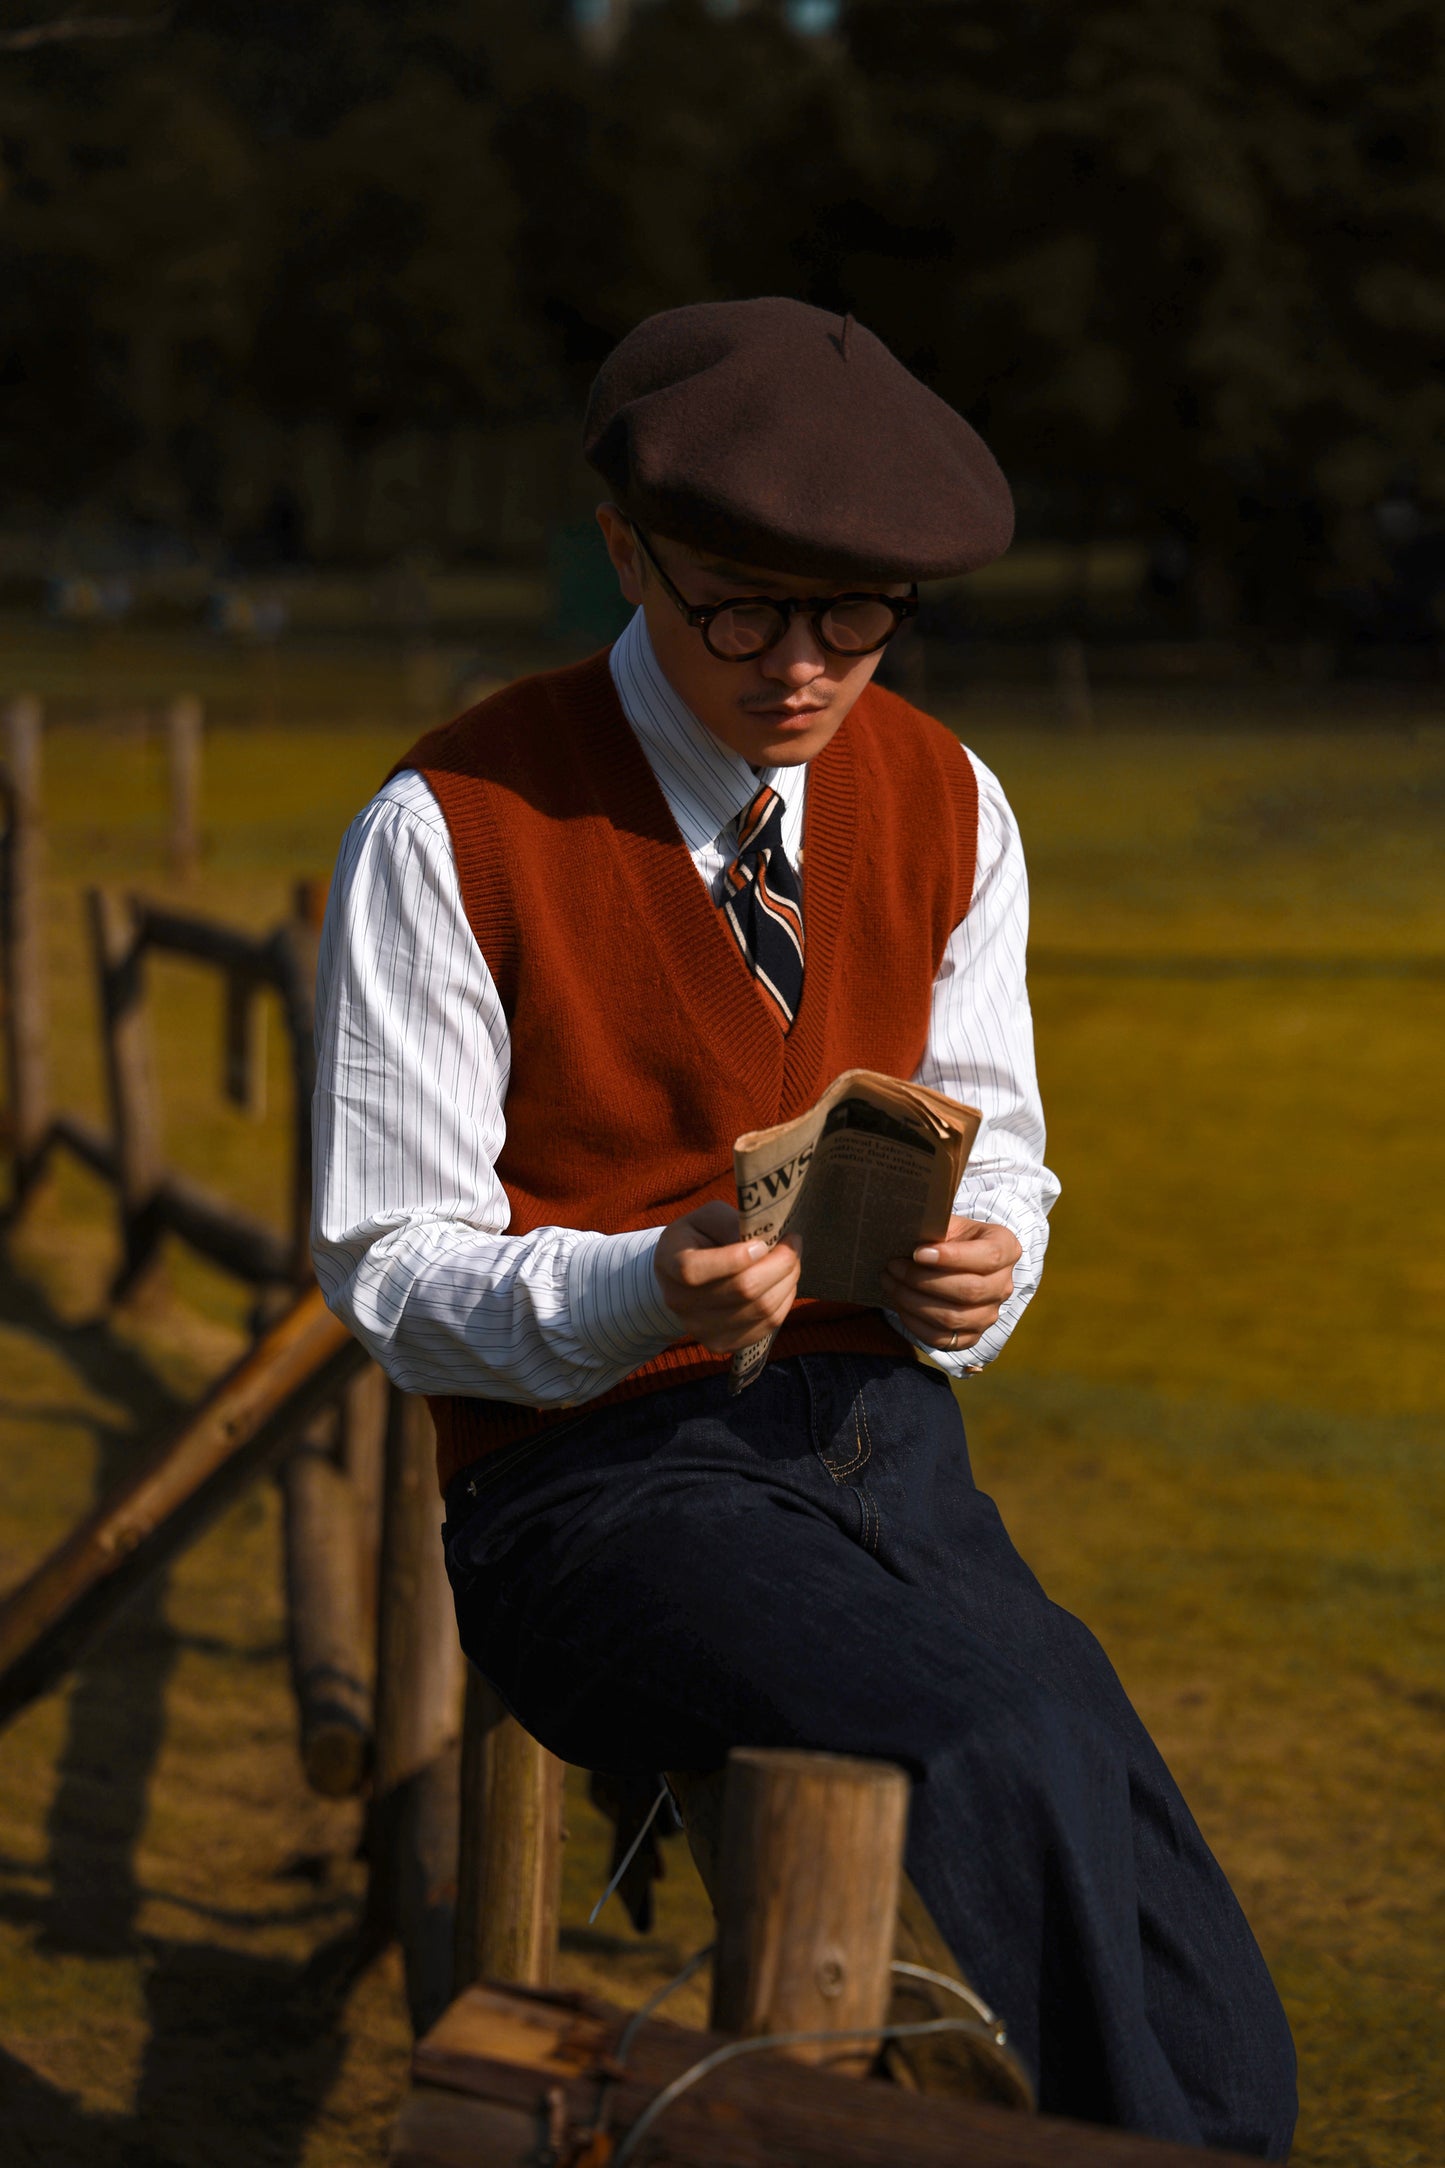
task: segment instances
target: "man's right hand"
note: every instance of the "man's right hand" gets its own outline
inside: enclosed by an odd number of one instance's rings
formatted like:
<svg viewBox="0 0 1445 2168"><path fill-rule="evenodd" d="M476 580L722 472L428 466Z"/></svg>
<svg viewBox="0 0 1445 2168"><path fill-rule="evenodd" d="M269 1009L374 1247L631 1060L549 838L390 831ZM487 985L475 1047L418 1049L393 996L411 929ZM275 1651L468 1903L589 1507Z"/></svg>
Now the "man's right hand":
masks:
<svg viewBox="0 0 1445 2168"><path fill-rule="evenodd" d="M713 1353L726 1353L757 1342L783 1323L796 1297L801 1255L795 1242L786 1236L770 1250L762 1241L741 1242L737 1208L716 1200L664 1228L654 1255L654 1270L665 1300L691 1334Z"/></svg>

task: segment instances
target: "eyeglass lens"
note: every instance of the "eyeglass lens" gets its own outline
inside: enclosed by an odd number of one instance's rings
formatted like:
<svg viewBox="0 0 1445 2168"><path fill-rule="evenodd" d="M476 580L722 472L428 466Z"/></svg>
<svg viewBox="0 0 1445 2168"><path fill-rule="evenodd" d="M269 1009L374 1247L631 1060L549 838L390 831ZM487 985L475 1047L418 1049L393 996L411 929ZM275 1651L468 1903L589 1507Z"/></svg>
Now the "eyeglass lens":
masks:
<svg viewBox="0 0 1445 2168"><path fill-rule="evenodd" d="M839 655L863 655L884 644L897 628L898 615L883 598L863 597L837 603L820 615L815 627L822 646ZM706 642L721 658L741 659L762 653L784 638L789 621L788 614L767 601L730 606L713 617L706 628Z"/></svg>

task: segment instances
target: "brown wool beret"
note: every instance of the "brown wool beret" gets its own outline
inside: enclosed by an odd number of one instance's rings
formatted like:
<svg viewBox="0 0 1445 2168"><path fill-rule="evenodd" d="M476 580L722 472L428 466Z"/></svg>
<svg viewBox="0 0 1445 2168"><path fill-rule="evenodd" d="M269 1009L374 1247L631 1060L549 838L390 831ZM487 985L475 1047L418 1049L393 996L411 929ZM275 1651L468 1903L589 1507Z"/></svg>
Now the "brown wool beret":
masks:
<svg viewBox="0 0 1445 2168"><path fill-rule="evenodd" d="M621 509L646 529L746 565L793 574L864 580L932 579L975 570L1003 554L1014 531L1010 488L985 444L963 418L912 375L878 338L854 320L785 297L682 306L645 319L614 348L592 386L584 427L584 454L606 481Z"/></svg>

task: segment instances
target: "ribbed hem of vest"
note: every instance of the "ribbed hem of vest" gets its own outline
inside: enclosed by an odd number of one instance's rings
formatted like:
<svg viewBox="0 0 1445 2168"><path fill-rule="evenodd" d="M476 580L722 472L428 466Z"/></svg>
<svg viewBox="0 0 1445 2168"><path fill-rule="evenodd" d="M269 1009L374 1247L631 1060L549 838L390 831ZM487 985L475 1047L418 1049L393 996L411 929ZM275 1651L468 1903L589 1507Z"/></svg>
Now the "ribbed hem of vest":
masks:
<svg viewBox="0 0 1445 2168"><path fill-rule="evenodd" d="M437 1434L437 1473L442 1496L461 1472L498 1450L566 1424L570 1428L582 1416L665 1389L726 1373L731 1357L713 1354L694 1341L668 1349L606 1393L587 1403L542 1408L456 1396L428 1398ZM917 1359L917 1349L893 1329L878 1310L861 1310L847 1316L785 1323L773 1346L771 1360L801 1355L854 1352Z"/></svg>

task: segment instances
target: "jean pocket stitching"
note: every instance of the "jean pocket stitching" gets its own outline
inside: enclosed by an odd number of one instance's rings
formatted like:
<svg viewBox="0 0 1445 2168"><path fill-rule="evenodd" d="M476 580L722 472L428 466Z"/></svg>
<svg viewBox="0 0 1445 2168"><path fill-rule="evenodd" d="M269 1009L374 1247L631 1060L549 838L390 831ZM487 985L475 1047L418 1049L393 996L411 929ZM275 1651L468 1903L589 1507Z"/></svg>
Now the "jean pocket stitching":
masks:
<svg viewBox="0 0 1445 2168"><path fill-rule="evenodd" d="M845 1481L868 1462L871 1454L871 1435L868 1428L863 1384L853 1366L846 1364L847 1373L854 1390L850 1410L854 1421L855 1451L851 1459L836 1465L830 1460L826 1463L837 1481Z"/></svg>

